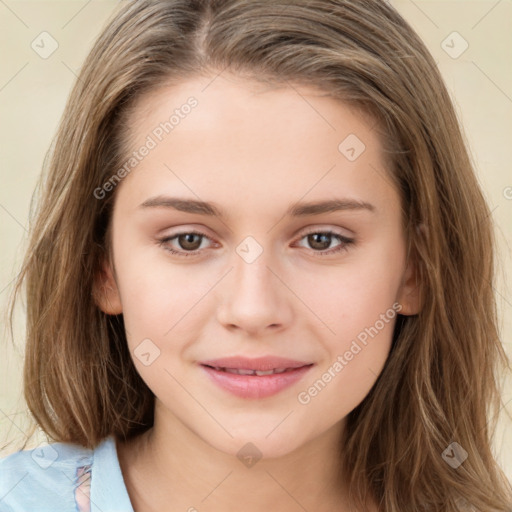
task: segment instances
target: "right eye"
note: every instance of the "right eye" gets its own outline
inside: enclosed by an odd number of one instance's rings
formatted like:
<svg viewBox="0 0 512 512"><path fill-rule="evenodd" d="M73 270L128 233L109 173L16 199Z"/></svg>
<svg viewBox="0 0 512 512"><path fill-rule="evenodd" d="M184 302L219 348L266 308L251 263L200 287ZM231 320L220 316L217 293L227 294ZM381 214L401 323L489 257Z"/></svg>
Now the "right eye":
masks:
<svg viewBox="0 0 512 512"><path fill-rule="evenodd" d="M209 239L205 234L198 231L193 230L191 231L185 231L168 236L158 240L159 245L172 254L182 257L196 256L201 252L200 249L201 243L203 239ZM170 244L175 240L180 247L178 250Z"/></svg>

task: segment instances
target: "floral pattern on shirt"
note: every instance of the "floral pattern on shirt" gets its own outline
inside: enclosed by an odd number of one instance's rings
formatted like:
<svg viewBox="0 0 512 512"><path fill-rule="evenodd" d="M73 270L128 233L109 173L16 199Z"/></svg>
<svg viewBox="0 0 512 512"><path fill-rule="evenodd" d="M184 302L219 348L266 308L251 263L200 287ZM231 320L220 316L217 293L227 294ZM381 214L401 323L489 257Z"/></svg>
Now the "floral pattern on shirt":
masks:
<svg viewBox="0 0 512 512"><path fill-rule="evenodd" d="M85 465L77 468L76 476L76 480L77 486L75 489L75 494L74 494L78 512L90 512L90 498L91 476L91 465Z"/></svg>

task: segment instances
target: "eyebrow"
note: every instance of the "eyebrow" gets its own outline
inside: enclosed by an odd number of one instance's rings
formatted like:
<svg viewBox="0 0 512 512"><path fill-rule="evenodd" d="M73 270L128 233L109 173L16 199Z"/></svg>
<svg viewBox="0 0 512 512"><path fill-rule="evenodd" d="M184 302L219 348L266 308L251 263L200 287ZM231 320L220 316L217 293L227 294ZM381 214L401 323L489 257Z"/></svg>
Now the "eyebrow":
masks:
<svg viewBox="0 0 512 512"><path fill-rule="evenodd" d="M376 210L375 206L367 202L348 198L311 202L298 202L291 205L286 212L284 216L301 217L341 211L368 211L374 213ZM183 198L169 197L160 195L148 199L141 204L138 208L156 208L160 207L174 209L183 212L202 215L215 216L221 219L225 219L226 217L222 210L212 202L208 202Z"/></svg>

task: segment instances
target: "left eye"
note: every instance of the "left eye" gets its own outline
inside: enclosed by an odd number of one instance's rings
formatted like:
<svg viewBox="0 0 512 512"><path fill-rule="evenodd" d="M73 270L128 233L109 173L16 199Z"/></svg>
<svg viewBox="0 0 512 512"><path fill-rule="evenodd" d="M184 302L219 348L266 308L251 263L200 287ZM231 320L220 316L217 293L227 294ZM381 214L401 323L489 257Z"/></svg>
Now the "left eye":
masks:
<svg viewBox="0 0 512 512"><path fill-rule="evenodd" d="M300 239L306 239L308 244L315 249L320 249L313 251L323 255L336 253L342 250L347 250L350 245L354 243L354 240L339 234L332 231L315 231L307 234ZM327 249L331 244L333 238L339 240L340 244L329 250Z"/></svg>
<svg viewBox="0 0 512 512"><path fill-rule="evenodd" d="M302 236L299 241L306 239L308 244L311 246L314 252L320 255L326 255L336 253L343 250L347 250L350 245L354 243L354 240L332 231L313 231ZM204 233L193 231L176 234L159 240L159 244L166 250L178 256L182 256L186 257L199 255L203 239L211 240ZM331 244L333 238L337 239L341 242L332 249L328 249ZM179 249L177 250L171 246L170 242L175 240L178 241Z"/></svg>

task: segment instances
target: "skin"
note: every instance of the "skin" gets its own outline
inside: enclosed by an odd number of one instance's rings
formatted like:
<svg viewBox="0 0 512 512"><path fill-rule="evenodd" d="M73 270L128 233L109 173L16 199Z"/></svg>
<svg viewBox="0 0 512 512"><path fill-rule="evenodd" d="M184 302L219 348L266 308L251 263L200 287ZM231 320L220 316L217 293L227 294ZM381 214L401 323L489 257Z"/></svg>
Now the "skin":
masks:
<svg viewBox="0 0 512 512"><path fill-rule="evenodd" d="M155 127L192 95L200 103L156 146L118 186L112 222L112 264L106 262L98 283L101 309L109 314L123 313L130 350L138 372L156 396L155 427L129 443L118 442L119 461L135 511L178 510L224 511L240 507L249 512L275 509L276 502L281 512L347 510L347 489L336 475L343 467L338 448L347 415L365 398L382 370L390 350L396 315L308 404L300 404L297 397L325 373L365 327L370 327L398 301L403 315L417 314L419 308L414 265L406 260L406 242L401 225L400 197L385 170L381 143L372 120L313 88L285 86L273 89L227 74L216 77L202 77L160 89L140 99L129 123L133 150L140 147ZM236 354L251 357L275 355L316 363L305 379L276 395L259 400L239 398L212 384L197 362ZM299 201L311 202L344 197L373 204L375 210L346 210L294 218L283 216L290 205ZM159 194L213 202L226 213L224 219L162 207L140 208L142 202ZM182 257L170 254L158 239L197 229L206 236L194 238L196 256ZM349 134L355 134L367 147L352 163L337 148ZM235 250L250 234L264 252L249 264ZM315 242L307 232L323 233L327 228L356 241L343 251L321 256L343 244L336 236ZM146 367L133 352L147 338L161 351L157 358ZM236 457L239 450L249 441L264 455L253 467L247 467ZM184 253L194 244L175 238L166 245Z"/></svg>

